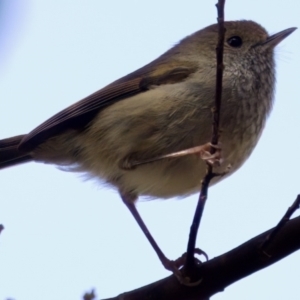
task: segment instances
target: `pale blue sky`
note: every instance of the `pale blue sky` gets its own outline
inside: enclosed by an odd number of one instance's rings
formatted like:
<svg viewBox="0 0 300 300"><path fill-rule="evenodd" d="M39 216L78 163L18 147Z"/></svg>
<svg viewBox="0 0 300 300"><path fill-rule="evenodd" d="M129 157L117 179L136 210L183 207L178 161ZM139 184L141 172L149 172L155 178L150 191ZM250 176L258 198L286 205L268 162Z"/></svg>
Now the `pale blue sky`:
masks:
<svg viewBox="0 0 300 300"><path fill-rule="evenodd" d="M120 77L151 61L185 36L216 21L215 0L166 1L75 1L1 0L0 8L0 138L26 133L55 113ZM111 296L145 285L168 275L115 191L102 187L95 182L84 182L79 175L60 171L52 166L31 163L0 171L0 222L6 227L0 237L0 299L11 297L17 300L79 299L84 291L95 288L100 299ZM285 40L276 50L277 68L277 82L275 106L259 144L247 163L234 175L211 189L200 231L197 244L213 258L275 225L300 190L299 159L300 98L298 94L300 61L299 54L300 42L298 30ZM185 251L189 229L197 199L196 195L183 200L155 201L138 204L138 208L158 243L169 258L175 259ZM299 300L300 256L299 251L280 262L233 285L212 299L274 299ZM300 27L300 13L299 2L295 0L257 0L249 1L227 0L225 16L227 20L251 19L260 23L271 33L295 26Z"/></svg>

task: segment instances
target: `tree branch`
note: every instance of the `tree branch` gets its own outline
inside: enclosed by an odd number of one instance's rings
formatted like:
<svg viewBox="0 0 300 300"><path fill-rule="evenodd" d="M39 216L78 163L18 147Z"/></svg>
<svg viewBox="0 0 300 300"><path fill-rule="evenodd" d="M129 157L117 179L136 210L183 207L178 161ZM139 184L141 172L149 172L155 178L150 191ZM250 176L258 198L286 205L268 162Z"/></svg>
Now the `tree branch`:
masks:
<svg viewBox="0 0 300 300"><path fill-rule="evenodd" d="M227 287L237 281L251 274L271 265L296 251L300 249L300 216L287 222L283 228L278 232L268 247L268 256L264 252L260 250L260 246L274 229L273 228L251 239L245 243L222 255L203 263L198 270L200 276L202 276L202 281L198 286L188 287L180 284L174 275L135 290L121 294L116 297L105 300L130 300L151 299L180 300L207 299L213 295L224 290Z"/></svg>

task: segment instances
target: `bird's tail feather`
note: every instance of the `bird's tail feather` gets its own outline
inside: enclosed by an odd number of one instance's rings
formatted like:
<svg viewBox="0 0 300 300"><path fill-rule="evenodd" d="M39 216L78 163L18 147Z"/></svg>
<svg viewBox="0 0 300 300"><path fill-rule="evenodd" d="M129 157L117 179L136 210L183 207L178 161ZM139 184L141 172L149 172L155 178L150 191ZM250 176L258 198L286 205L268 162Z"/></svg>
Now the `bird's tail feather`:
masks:
<svg viewBox="0 0 300 300"><path fill-rule="evenodd" d="M17 136L1 140L0 141L0 169L13 166L19 164L31 161L32 159L31 155L29 153L25 153L18 150L18 147L20 143L24 136L25 135L20 135L18 136Z"/></svg>

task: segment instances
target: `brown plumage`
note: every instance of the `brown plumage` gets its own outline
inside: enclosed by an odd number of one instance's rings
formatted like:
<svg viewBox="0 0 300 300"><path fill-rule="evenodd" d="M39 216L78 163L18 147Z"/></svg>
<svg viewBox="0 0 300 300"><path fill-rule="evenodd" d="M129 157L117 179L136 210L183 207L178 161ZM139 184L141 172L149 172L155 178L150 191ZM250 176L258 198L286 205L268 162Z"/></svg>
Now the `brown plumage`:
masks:
<svg viewBox="0 0 300 300"><path fill-rule="evenodd" d="M219 28L214 24L187 37L153 62L111 84L53 116L28 134L7 139L0 141L0 169L32 160L64 166L72 170L78 170L112 185L117 188L136 219L139 219L133 205L127 203L136 200L138 196L145 196L166 198L176 196L185 196L198 191L201 179L205 172L205 163L196 155L165 159L148 163L143 163L158 157L205 144L211 140L211 110L214 104L215 86L215 51ZM224 48L224 66L221 119L220 123L223 163L216 171L222 172L231 164L229 175L238 169L250 155L259 139L272 106L275 77L273 50L276 45L296 29L291 28L269 37L264 28L252 21L225 22L226 33ZM132 169L125 168L132 162L138 162L142 164ZM215 177L214 182L226 177ZM149 234L143 229L148 238Z"/></svg>

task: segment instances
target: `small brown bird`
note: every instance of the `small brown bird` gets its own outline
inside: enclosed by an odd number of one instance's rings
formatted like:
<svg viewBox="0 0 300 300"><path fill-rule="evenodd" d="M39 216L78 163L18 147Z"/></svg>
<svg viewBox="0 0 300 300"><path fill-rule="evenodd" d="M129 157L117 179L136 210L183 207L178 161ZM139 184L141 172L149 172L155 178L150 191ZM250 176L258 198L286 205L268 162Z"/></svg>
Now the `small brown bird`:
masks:
<svg viewBox="0 0 300 300"><path fill-rule="evenodd" d="M173 267L163 254L150 234L135 208L134 202L141 196L165 198L189 195L199 191L201 180L205 173L205 163L201 157L205 159L205 144L211 140L212 117L211 112L214 103L216 68L215 50L218 37L218 24L213 24L185 38L164 54L149 64L101 89L93 94L58 113L27 134L0 140L0 169L31 161L48 163L87 173L91 177L96 177L116 188L147 237L165 266L174 271ZM258 142L273 104L275 70L273 48L297 28L290 28L270 36L263 27L252 21L225 22L224 65L221 120L220 125L223 163L216 168L216 172L224 172L227 165L232 166L227 176L237 170L249 156ZM215 177L213 183L226 177ZM181 152L187 149L192 151Z"/></svg>

